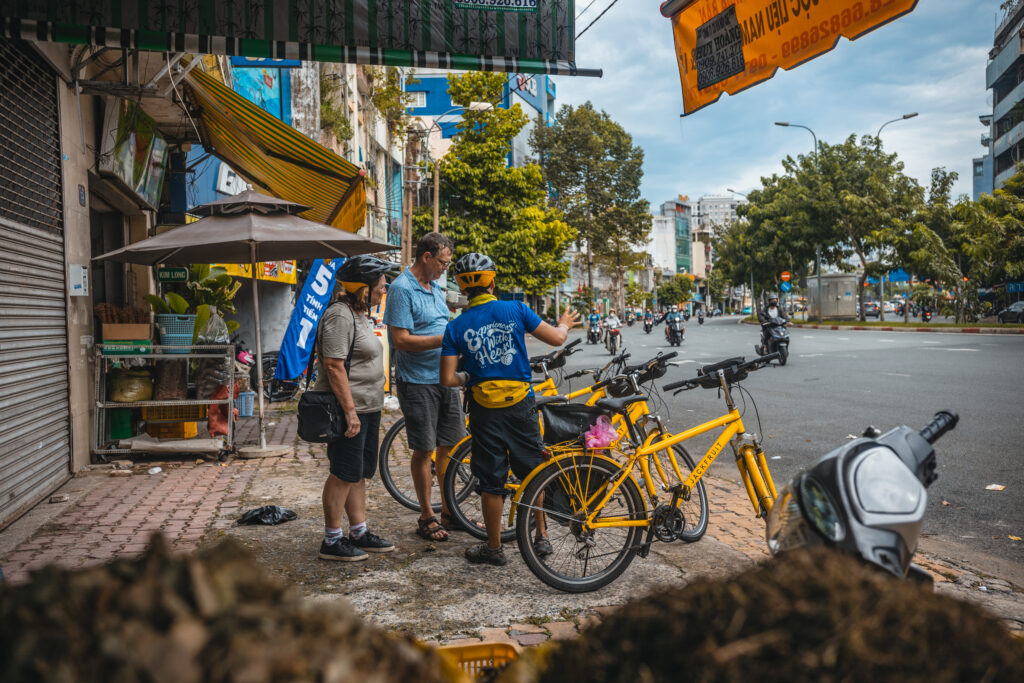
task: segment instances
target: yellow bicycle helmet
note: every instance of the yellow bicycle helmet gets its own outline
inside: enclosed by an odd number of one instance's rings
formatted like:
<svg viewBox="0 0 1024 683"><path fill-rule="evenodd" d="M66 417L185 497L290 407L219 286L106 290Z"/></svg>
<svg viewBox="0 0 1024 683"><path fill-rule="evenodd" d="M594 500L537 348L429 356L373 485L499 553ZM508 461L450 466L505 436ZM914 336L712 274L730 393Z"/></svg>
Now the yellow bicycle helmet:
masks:
<svg viewBox="0 0 1024 683"><path fill-rule="evenodd" d="M455 265L453 270L456 281L462 290L466 290L475 287L489 287L493 282L496 275L496 267L494 261L489 257L483 254L472 252L460 258Z"/></svg>

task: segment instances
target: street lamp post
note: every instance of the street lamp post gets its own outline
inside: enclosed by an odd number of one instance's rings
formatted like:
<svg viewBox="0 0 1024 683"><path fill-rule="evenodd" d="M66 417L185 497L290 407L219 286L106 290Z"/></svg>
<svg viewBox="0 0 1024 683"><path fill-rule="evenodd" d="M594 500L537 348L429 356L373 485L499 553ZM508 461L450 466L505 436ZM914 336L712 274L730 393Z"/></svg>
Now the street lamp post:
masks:
<svg viewBox="0 0 1024 683"><path fill-rule="evenodd" d="M899 118L888 121L882 124L879 128L877 132L875 137L879 137L883 129L890 124L904 120L910 119L918 116L918 112L912 112L903 115Z"/></svg>
<svg viewBox="0 0 1024 683"><path fill-rule="evenodd" d="M823 321L822 281L821 278L821 249L819 243L816 247L817 294L818 314L818 322L820 325ZM818 149L818 143L816 135L812 129L806 126L799 124L793 124L789 122L775 122L775 126L786 127L797 127L802 128L810 132L814 141L814 154L817 155Z"/></svg>
<svg viewBox="0 0 1024 683"><path fill-rule="evenodd" d="M753 267L751 267L750 278L750 289L751 311L752 315L754 312L754 278ZM737 191L731 188L727 188L727 191L731 193L740 195L747 199L747 194L742 192ZM742 302L741 307L742 309Z"/></svg>

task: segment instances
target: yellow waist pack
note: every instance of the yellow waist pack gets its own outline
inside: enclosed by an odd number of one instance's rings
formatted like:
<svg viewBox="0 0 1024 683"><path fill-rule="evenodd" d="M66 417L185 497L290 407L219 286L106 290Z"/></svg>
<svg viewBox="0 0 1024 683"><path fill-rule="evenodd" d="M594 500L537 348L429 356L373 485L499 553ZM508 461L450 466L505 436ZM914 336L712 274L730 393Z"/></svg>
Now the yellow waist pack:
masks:
<svg viewBox="0 0 1024 683"><path fill-rule="evenodd" d="M530 393L530 384L526 382L509 380L491 380L476 384L471 387L473 397L477 403L486 408L500 408L512 406L524 399Z"/></svg>

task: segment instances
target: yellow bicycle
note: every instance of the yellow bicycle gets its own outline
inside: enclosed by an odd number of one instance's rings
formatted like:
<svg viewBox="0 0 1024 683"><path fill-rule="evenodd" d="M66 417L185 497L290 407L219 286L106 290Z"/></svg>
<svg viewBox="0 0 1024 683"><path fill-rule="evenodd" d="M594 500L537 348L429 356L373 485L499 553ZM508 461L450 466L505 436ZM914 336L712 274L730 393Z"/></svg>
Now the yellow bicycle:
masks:
<svg viewBox="0 0 1024 683"><path fill-rule="evenodd" d="M708 520L707 497L701 478L721 451L731 445L738 469L757 517L765 517L774 504L776 492L759 439L746 433L732 394L740 381L777 358L776 353L747 362L742 358L733 358L701 368L697 377L666 385L663 389L681 391L699 387L720 390L729 411L720 417L677 434L669 434L659 426L646 436L641 424L628 420L629 436L610 450L580 448L578 442L548 447L555 457L529 474L518 491L508 519L514 524L521 555L533 573L549 586L568 592L588 592L609 584L627 568L637 554L646 557L653 541L696 540L706 531ZM684 441L719 428L723 430L695 467L681 445ZM638 394L598 400L594 407L627 418L631 406L646 401L646 395ZM544 512L553 553L539 556L532 541L535 535L536 515L523 513L527 510ZM661 503L651 466L662 478L666 465L679 481L670 488L671 499ZM550 430L560 406L544 406L545 418ZM571 433L549 434L548 439L575 438ZM648 493L647 501L642 494L640 482ZM634 475L639 469L641 482Z"/></svg>
<svg viewBox="0 0 1024 683"><path fill-rule="evenodd" d="M570 404L569 410L573 410L586 417L600 410L592 407L596 402L605 398L610 391L613 395L638 392L640 384L662 377L675 353L658 356L639 366L626 367L624 363L629 354L620 354L617 363L613 362L600 371L585 371L574 375L594 374L598 377L611 366L618 370L624 370L628 373L604 380L562 396L557 395L557 385L543 356L534 359L534 369L545 377L544 381L533 386L539 411L550 405L565 404L568 400L586 397L586 403ZM472 516L473 511L479 510L478 496L474 490L476 481L471 472L470 463L472 444L468 437L454 448L444 470L443 482L444 492L452 520L471 535L482 540L486 540L486 532ZM630 405L626 416L614 415L611 421L621 436L627 434L629 424L644 425L648 422L649 408L644 400ZM663 490L667 490L677 480L655 455L651 460L654 464ZM509 494L506 498L506 510L510 510L513 499L521 484L510 472L505 485ZM515 528L511 521L501 531L502 541L511 541L515 536ZM545 423L541 420L541 432L546 431Z"/></svg>

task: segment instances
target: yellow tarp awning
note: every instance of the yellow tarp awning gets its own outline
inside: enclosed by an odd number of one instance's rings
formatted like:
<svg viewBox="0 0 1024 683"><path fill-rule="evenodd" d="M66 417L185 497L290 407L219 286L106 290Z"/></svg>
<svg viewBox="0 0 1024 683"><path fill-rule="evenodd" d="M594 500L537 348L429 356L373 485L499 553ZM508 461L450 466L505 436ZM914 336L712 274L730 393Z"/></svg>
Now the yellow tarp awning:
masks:
<svg viewBox="0 0 1024 683"><path fill-rule="evenodd" d="M277 197L312 207L301 215L307 219L355 233L366 220L366 201L362 170L296 130L236 93L212 76L195 69L187 75L188 86L201 110L200 121L203 139L210 151L261 190Z"/></svg>

